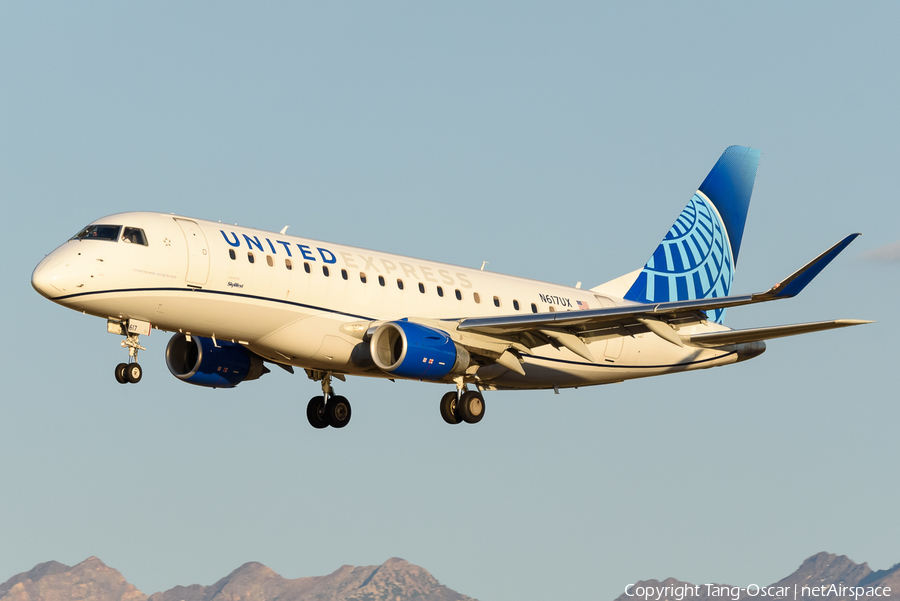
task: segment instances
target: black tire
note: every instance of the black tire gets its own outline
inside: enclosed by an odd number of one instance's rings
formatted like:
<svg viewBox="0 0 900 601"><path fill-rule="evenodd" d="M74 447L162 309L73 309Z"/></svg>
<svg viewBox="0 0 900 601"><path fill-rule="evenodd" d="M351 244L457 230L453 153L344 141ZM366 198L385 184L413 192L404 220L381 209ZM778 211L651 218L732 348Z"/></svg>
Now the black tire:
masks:
<svg viewBox="0 0 900 601"><path fill-rule="evenodd" d="M344 396L333 396L327 402L325 411L327 420L329 425L334 428L343 428L349 423L351 416L351 407L349 402Z"/></svg>
<svg viewBox="0 0 900 601"><path fill-rule="evenodd" d="M453 425L458 424L460 420L457 410L457 391L452 391L443 395L440 401L440 410L441 416L446 423Z"/></svg>
<svg viewBox="0 0 900 601"><path fill-rule="evenodd" d="M126 370L129 365L125 363L121 363L116 366L115 371L115 378L118 383L123 384L129 383L126 377Z"/></svg>
<svg viewBox="0 0 900 601"><path fill-rule="evenodd" d="M125 373L125 377L128 383L138 383L142 378L142 370L141 366L137 363L131 363L126 366Z"/></svg>
<svg viewBox="0 0 900 601"><path fill-rule="evenodd" d="M323 429L329 426L326 420L325 400L323 396L315 396L309 402L307 408L307 417L311 426L317 429Z"/></svg>
<svg viewBox="0 0 900 601"><path fill-rule="evenodd" d="M478 391L466 391L462 396L458 404L457 410L461 419L467 423L472 424L479 423L484 416L485 410L485 405L483 397Z"/></svg>

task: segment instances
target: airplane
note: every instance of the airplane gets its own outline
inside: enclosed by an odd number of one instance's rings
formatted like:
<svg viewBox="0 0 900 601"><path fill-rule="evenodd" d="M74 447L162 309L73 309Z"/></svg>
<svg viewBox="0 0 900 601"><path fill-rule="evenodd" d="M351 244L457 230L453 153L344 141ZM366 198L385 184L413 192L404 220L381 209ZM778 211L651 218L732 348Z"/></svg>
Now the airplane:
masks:
<svg viewBox="0 0 900 601"><path fill-rule="evenodd" d="M478 423L485 416L484 390L576 388L726 365L752 359L765 351L765 340L872 322L847 319L733 330L723 324L727 308L795 297L860 234L850 234L765 292L730 296L760 155L757 149L733 145L726 149L642 268L590 289L555 284L446 264L288 235L287 228L272 232L171 214L148 212L122 212L93 221L43 259L34 270L31 284L41 295L65 307L107 320L107 331L121 337L129 359L115 367L115 379L122 384L141 381L140 339L153 331L174 332L165 351L166 366L177 379L202 387L231 388L269 373L268 363L292 372L299 367L322 388L307 404L307 418L313 428L344 428L351 419L351 405L331 384L349 375L434 382L456 387L439 398L440 415L447 424Z"/></svg>

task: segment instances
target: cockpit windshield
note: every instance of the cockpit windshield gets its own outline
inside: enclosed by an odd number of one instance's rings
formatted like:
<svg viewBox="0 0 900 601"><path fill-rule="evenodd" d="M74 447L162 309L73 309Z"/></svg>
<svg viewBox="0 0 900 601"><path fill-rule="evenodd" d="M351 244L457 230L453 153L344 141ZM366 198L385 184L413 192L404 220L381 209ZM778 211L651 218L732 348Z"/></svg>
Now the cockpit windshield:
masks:
<svg viewBox="0 0 900 601"><path fill-rule="evenodd" d="M139 228L129 227L126 226L123 231L122 236L122 242L137 244L147 246L147 240L143 230Z"/></svg>
<svg viewBox="0 0 900 601"><path fill-rule="evenodd" d="M98 240L117 241L121 226L117 225L89 225L70 239L73 240L78 240L91 239Z"/></svg>

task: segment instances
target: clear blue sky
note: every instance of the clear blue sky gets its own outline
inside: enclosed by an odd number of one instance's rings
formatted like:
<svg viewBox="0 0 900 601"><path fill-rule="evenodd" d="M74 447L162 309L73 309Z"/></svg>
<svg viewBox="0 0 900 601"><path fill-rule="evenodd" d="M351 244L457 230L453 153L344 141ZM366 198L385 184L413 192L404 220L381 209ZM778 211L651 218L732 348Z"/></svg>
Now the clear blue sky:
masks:
<svg viewBox="0 0 900 601"><path fill-rule="evenodd" d="M883 569L900 560L897 370L899 256L878 261L870 254L900 240L900 205L897 190L899 7L893 3L397 3L126 3L44 3L0 2L0 199L8 229L3 263L0 440L0 580L50 559L72 564L96 554L148 594L180 584L210 584L247 560L261 561L286 577L327 574L344 564L377 564L396 555L423 566L450 587L481 600L611 599L635 579L675 577L695 582L768 583L794 570L805 557L825 549ZM125 353L102 321L55 306L30 289L30 273L41 257L100 215L149 209L227 221L423 257L564 283L593 286L642 265L726 145L754 145L763 153L737 272L736 293L765 289L850 231L865 233L795 301L729 311L728 325L746 327L846 317L878 320L870 326L774 341L764 356L739 366L576 391L488 394L488 415L478 427L447 427L438 416L439 385L351 379L339 389L354 402L354 422L344 431L314 431L305 423L305 405L318 386L280 371L227 392L188 387L168 374L162 356L168 337L158 332L145 341L143 383L122 388L111 373Z"/></svg>

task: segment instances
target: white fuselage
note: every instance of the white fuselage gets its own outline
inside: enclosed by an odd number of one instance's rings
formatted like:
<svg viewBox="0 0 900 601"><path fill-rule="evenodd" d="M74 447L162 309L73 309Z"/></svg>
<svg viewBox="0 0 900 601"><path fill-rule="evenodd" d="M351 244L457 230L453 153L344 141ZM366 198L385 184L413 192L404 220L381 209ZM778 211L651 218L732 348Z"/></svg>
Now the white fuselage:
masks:
<svg viewBox="0 0 900 601"><path fill-rule="evenodd" d="M379 377L393 377L373 365L364 351L367 343L345 325L374 323L407 318L441 320L618 306L632 303L592 291L259 230L160 213L135 212L112 215L93 222L141 229L146 234L146 245L117 240L72 239L53 251L34 269L33 284L42 295L64 306L104 318L148 321L157 329L234 341L270 361L321 371ZM495 364L483 366L476 374L478 386L484 389L573 387L597 384L728 364L742 359L735 351L676 346L649 332L630 335L614 333L594 337L587 343L595 362L548 344L523 355L524 376ZM727 330L722 325L704 322L682 328L683 334Z"/></svg>

